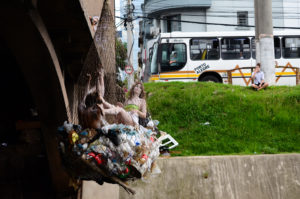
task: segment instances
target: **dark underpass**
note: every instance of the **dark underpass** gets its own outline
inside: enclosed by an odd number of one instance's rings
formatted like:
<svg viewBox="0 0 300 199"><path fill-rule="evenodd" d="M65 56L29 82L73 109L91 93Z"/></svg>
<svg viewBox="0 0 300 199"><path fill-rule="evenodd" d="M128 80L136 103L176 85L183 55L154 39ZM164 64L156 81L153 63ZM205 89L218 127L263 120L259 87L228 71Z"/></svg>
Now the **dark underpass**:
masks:
<svg viewBox="0 0 300 199"><path fill-rule="evenodd" d="M1 101L0 128L0 141L1 145L0 152L0 190L1 198L53 198L53 194L47 157L45 149L37 111L29 88L23 76L22 72L10 50L3 41L0 41L1 78L0 79Z"/></svg>

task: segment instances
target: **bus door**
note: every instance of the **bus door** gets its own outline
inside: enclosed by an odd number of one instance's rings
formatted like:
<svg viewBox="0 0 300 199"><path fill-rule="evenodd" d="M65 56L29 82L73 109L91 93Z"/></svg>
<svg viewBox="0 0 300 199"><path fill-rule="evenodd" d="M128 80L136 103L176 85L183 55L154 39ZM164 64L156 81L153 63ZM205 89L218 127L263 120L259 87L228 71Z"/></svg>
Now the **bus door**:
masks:
<svg viewBox="0 0 300 199"><path fill-rule="evenodd" d="M157 55L158 57L158 46L159 46L157 42L155 43L154 43L151 53L149 53L150 71L151 74L150 79L151 81L155 81L159 80L159 73L158 60Z"/></svg>
<svg viewBox="0 0 300 199"><path fill-rule="evenodd" d="M166 81L170 81L183 80L187 78L187 74L186 76L185 71L186 70L185 66L187 62L187 48L185 43L161 43L158 48L158 56L159 76L159 80Z"/></svg>

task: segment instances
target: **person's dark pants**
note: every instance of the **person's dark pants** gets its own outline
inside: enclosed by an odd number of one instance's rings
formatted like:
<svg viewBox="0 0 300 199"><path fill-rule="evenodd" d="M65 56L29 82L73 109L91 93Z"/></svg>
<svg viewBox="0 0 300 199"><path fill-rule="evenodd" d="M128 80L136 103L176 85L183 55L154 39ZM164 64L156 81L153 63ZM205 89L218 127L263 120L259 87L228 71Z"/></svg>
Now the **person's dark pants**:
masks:
<svg viewBox="0 0 300 199"><path fill-rule="evenodd" d="M255 85L259 87L260 83L256 84ZM262 83L261 86L262 86L266 83Z"/></svg>

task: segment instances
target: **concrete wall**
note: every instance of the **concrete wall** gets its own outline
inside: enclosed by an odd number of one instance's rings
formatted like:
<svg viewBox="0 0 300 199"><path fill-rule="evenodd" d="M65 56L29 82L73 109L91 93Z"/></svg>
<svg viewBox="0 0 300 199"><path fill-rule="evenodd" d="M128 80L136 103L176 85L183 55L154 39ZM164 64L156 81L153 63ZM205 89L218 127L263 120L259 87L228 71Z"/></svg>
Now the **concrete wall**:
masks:
<svg viewBox="0 0 300 199"><path fill-rule="evenodd" d="M147 199L210 199L258 199L299 199L300 195L300 154L281 154L278 155L233 156L185 157L180 157L165 159L159 159L158 164L163 172L160 175L151 179L148 183L140 182L135 182L131 185L138 193L134 196L129 196L121 187L119 198L124 199L140 198Z"/></svg>
<svg viewBox="0 0 300 199"><path fill-rule="evenodd" d="M82 191L82 199L119 199L119 189L122 189L117 185L105 183L101 186L96 183L97 182L91 181L85 181L83 182Z"/></svg>
<svg viewBox="0 0 300 199"><path fill-rule="evenodd" d="M200 10L196 12L182 12L181 15L181 20L184 21L190 21L201 22L205 23L206 21L206 12L203 8L202 10L198 9ZM184 32L205 32L206 30L206 25L204 24L186 23L183 23L182 21L181 25L183 33Z"/></svg>
<svg viewBox="0 0 300 199"><path fill-rule="evenodd" d="M195 7L210 7L211 5L211 0L200 0L202 1L196 0L184 0L186 1L178 0L164 1L150 0L146 0L145 3L145 9L146 13L160 12L164 10L177 8L182 9L180 8Z"/></svg>
<svg viewBox="0 0 300 199"><path fill-rule="evenodd" d="M229 0L219 1L213 0L211 8L208 9L206 14L207 18L206 19L207 23L216 23L233 24L237 24L237 12L240 11L248 11L248 24L250 25L254 25L254 1L239 1ZM242 28L234 26L229 26L211 25L207 25L207 30L208 32L215 31L225 31L246 30L250 30L250 28ZM253 27L252 30L254 30Z"/></svg>
<svg viewBox="0 0 300 199"><path fill-rule="evenodd" d="M237 24L237 12L244 11L248 11L248 25L253 26L255 25L254 16L254 1L252 0L241 1L229 0L220 1L216 0L216 1L213 0L211 8L207 9L207 23L218 23L233 24ZM283 19L284 15L283 14L283 0L273 0L272 3L273 21L273 25L281 27L284 26ZM231 26L227 26L207 25L207 32L214 31L225 31L246 30L254 30L254 28L244 28ZM294 1L288 6L296 6L298 3ZM290 24L289 26L295 26ZM287 17L289 16L284 16Z"/></svg>
<svg viewBox="0 0 300 199"><path fill-rule="evenodd" d="M205 9L200 9L199 7L199 10L195 11L180 11L181 19L179 20L186 21L202 22L205 23L206 21L206 13ZM181 31L184 32L205 32L206 30L206 24L201 24L191 23L181 22ZM165 20L160 20L160 24L155 23L155 20L153 20L153 26L158 27L160 26L161 30L161 32L167 32L167 21ZM180 14L179 13L178 11L169 11L159 16L162 18L169 16L176 15Z"/></svg>
<svg viewBox="0 0 300 199"><path fill-rule="evenodd" d="M117 185L107 184L100 186L93 182L84 182L82 196L83 199L140 199L213 199L294 199L299 199L300 193L300 154L281 154L277 155L234 156L217 156L189 157L161 158L157 161L162 173L145 182L137 181L130 184L131 187L137 191L135 196L130 195Z"/></svg>

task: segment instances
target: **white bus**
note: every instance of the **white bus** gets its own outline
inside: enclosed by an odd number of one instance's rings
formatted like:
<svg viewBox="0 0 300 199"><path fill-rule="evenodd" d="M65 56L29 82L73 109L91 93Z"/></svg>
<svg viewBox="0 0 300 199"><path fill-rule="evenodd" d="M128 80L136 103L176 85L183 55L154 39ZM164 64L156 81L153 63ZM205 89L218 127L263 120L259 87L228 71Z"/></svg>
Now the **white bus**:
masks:
<svg viewBox="0 0 300 199"><path fill-rule="evenodd" d="M150 81L211 81L223 83L229 83L246 86L250 85L251 67L255 67L256 63L255 56L255 32L237 31L235 32L183 32L161 33L151 49L151 53L149 53L151 74ZM296 85L296 72L299 71L300 61L300 31L274 31L274 47L276 74L276 85ZM232 70L230 74L227 71Z"/></svg>

